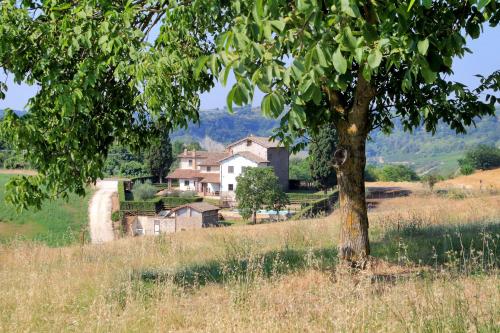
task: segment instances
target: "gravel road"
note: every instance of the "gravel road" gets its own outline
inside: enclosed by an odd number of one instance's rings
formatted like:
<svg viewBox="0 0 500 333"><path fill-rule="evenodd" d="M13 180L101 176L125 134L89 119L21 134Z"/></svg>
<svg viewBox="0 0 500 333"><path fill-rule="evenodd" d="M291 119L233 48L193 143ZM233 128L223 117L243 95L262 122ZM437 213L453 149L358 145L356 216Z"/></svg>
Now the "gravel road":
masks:
<svg viewBox="0 0 500 333"><path fill-rule="evenodd" d="M100 244L114 240L114 235L112 227L111 215L112 211L112 195L117 192L118 182L114 181L103 180L96 183L97 190L92 197L89 208L89 219L91 240L93 244Z"/></svg>

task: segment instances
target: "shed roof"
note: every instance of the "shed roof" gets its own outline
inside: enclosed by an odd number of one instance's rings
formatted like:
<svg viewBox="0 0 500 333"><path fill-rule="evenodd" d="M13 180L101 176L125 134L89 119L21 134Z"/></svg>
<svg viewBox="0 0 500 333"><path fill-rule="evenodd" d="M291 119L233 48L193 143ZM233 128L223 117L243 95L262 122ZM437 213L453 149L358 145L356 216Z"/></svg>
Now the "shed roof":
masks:
<svg viewBox="0 0 500 333"><path fill-rule="evenodd" d="M220 174L218 173L201 173L201 174L204 178L200 181L203 183L213 183L220 184Z"/></svg>
<svg viewBox="0 0 500 333"><path fill-rule="evenodd" d="M205 202L193 202L195 203L191 203L174 208L172 211L173 212L177 211L183 208L190 208L201 213L211 211L219 210L219 207L209 204Z"/></svg>

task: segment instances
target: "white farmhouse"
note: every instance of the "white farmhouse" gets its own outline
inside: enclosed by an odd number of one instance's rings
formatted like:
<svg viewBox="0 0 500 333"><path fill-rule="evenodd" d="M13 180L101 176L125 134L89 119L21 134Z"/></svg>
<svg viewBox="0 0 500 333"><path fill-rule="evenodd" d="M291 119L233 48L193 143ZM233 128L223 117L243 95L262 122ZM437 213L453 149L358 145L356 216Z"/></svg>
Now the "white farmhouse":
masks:
<svg viewBox="0 0 500 333"><path fill-rule="evenodd" d="M234 192L237 186L237 177L242 174L246 167L262 167L271 166L279 180L284 190L288 190L289 174L289 152L283 147L279 147L277 142L271 142L268 137L259 137L251 135L228 145L224 152L189 151L185 150L183 154L179 155L180 167L167 176L170 187L173 180L178 180L180 191L195 191L202 195L213 195L234 198Z"/></svg>

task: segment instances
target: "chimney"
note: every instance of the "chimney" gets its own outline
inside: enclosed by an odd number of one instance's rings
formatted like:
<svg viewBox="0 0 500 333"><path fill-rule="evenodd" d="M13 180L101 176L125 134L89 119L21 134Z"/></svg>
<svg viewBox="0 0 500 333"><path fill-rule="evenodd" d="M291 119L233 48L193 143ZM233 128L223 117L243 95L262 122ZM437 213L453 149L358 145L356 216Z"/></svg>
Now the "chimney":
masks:
<svg viewBox="0 0 500 333"><path fill-rule="evenodd" d="M188 152L187 148L184 148L184 153L183 153L186 157L187 154L187 150Z"/></svg>
<svg viewBox="0 0 500 333"><path fill-rule="evenodd" d="M196 155L196 149L193 149L192 152L192 156L195 157Z"/></svg>

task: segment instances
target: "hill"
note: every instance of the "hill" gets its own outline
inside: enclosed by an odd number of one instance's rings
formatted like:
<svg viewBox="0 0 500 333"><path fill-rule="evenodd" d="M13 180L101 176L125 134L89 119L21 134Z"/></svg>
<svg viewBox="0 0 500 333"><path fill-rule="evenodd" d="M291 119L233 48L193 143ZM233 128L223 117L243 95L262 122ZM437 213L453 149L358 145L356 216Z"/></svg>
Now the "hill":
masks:
<svg viewBox="0 0 500 333"><path fill-rule="evenodd" d="M468 198L456 200L427 195L396 198L384 201L370 213L373 255L384 260L372 261L368 269L360 273L337 264L335 242L338 236L338 216L302 221L188 231L156 237L129 238L98 246L76 246L54 249L31 243L0 244L0 331L149 332L360 332L364 331L411 332L497 332L500 314L499 264L500 202L499 196Z"/></svg>
<svg viewBox="0 0 500 333"><path fill-rule="evenodd" d="M400 123L396 122L395 127L391 135L386 135L379 130L373 132L367 146L367 152L368 162L372 164L391 163L399 163L411 165L421 174L432 171L443 174L453 173L458 167L457 160L462 157L465 150L478 144L492 144L500 146L500 109L495 117L489 117L476 120L476 127L471 126L466 135L458 135L446 125L439 125L437 132L434 136L420 127L412 133L404 132ZM235 109L235 113L231 114L225 109L208 110L200 113L200 124L191 124L188 129L176 132L174 138L202 140L208 137L225 145L249 134L260 135L270 135L273 129L278 126L278 121L265 118L260 114L260 109L247 107Z"/></svg>

